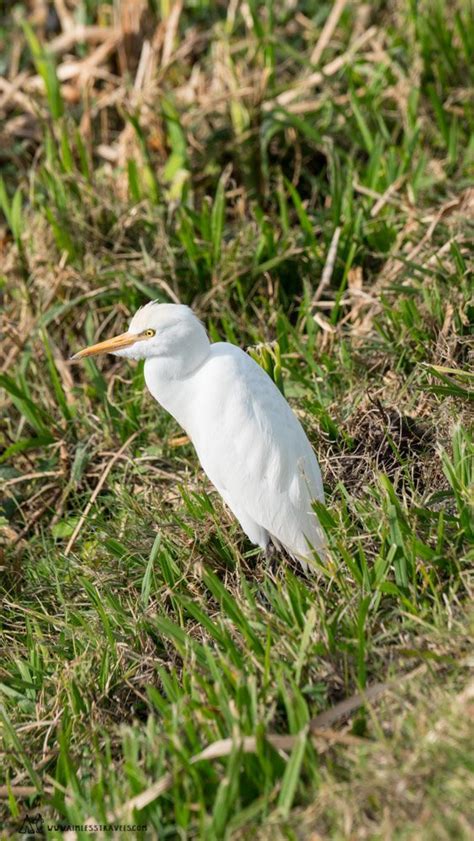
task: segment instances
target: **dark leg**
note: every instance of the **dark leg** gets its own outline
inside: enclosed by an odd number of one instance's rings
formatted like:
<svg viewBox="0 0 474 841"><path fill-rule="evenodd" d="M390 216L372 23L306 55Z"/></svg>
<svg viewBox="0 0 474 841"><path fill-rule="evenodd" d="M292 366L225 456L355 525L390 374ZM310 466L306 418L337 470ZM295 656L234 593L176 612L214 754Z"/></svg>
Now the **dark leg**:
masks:
<svg viewBox="0 0 474 841"><path fill-rule="evenodd" d="M269 540L266 547L264 551L264 556L267 569L273 574L271 575L276 575L278 569L279 563L279 559L280 553L271 540Z"/></svg>

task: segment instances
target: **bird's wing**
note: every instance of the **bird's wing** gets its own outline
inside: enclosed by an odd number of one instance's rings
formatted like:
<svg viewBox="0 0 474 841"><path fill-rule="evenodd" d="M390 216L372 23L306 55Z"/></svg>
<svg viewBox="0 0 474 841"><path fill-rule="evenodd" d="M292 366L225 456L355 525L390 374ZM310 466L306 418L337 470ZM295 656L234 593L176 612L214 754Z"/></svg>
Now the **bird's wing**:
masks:
<svg viewBox="0 0 474 841"><path fill-rule="evenodd" d="M237 509L244 510L255 522L296 555L301 555L307 548L306 538L314 545L321 542L320 526L311 508L311 499L322 500L324 496L321 475L315 455L299 422L287 402L271 379L253 359L236 347L223 343L214 345L211 359L205 366L207 370L196 396L200 403L199 423L191 432L202 466L213 483Z"/></svg>

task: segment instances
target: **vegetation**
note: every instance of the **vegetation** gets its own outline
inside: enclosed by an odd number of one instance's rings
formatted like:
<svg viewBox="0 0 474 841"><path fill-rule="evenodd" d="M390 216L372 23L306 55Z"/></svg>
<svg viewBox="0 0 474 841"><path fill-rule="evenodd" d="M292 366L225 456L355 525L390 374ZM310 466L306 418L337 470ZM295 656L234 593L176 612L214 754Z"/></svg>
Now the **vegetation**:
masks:
<svg viewBox="0 0 474 841"><path fill-rule="evenodd" d="M474 819L472 637L473 486L472 371L474 168L474 9L469 0L370 2L156 2L33 2L11 5L0 20L0 239L4 332L2 345L1 516L0 794L5 838L39 813L47 838L92 837L78 827L65 836L55 824L146 824L135 837L230 839L460 839L472 837ZM326 481L327 507L317 506L330 543L330 559L307 576L284 557L271 566L246 540L206 479L185 436L145 390L142 367L112 357L70 366L69 356L87 343L123 331L133 310L150 298L190 303L207 324L212 337L245 346L278 342L255 353L278 380L316 447ZM122 837L128 831L108 828L103 837Z"/></svg>

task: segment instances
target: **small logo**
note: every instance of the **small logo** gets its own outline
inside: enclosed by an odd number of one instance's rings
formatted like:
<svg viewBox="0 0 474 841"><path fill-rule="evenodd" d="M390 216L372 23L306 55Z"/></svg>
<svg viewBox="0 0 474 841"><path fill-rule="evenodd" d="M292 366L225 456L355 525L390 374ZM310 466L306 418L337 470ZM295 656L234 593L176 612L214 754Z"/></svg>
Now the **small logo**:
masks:
<svg viewBox="0 0 474 841"><path fill-rule="evenodd" d="M44 822L42 816L39 814L33 815L31 816L27 814L24 818L22 823L19 829L19 833L23 835L28 835L43 834L43 826Z"/></svg>

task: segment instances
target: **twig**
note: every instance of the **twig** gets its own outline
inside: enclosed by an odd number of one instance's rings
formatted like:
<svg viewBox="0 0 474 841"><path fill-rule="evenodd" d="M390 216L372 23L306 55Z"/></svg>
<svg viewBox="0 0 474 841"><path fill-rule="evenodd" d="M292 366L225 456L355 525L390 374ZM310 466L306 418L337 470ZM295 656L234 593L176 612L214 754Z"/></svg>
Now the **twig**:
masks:
<svg viewBox="0 0 474 841"><path fill-rule="evenodd" d="M339 226L335 228L327 255L325 264L319 284L312 298L312 309L321 297L323 292L327 286L329 286L334 268L337 252L338 244L341 232L341 228Z"/></svg>
<svg viewBox="0 0 474 841"><path fill-rule="evenodd" d="M388 266L386 265L384 272L384 278L386 282L390 282L397 275L400 265L408 264L416 258L431 239L437 226L445 215L462 206L462 197L457 197L443 204L432 220L422 237L413 247L410 251L401 258L395 255L390 260ZM427 219L422 219L421 222L426 223Z"/></svg>
<svg viewBox="0 0 474 841"><path fill-rule="evenodd" d="M375 203L372 208L370 212L370 216L374 219L383 208L387 202L389 202L394 193L397 192L399 188L405 179L405 175L402 175L393 182L385 191Z"/></svg>
<svg viewBox="0 0 474 841"><path fill-rule="evenodd" d="M328 77L334 75L343 67L350 62L359 49L371 40L377 32L377 28L372 26L352 43L344 54L336 58L328 64L323 67L321 71L316 71L305 78L301 79L292 87L282 93L275 98L264 103L264 111L272 110L278 106L285 107L294 99L309 88L319 85Z"/></svg>
<svg viewBox="0 0 474 841"><path fill-rule="evenodd" d="M173 54L174 43L179 25L179 21L183 8L183 4L182 0L177 0L173 6L165 23L165 32L161 60L161 66L165 67L169 64Z"/></svg>
<svg viewBox="0 0 474 841"><path fill-rule="evenodd" d="M62 29L66 32L72 31L75 27L75 23L73 14L69 10L66 5L65 0L54 0L54 4L56 12L61 24Z"/></svg>
<svg viewBox="0 0 474 841"><path fill-rule="evenodd" d="M373 207L371 213L372 213L377 204L381 204L377 211L378 212L385 203L393 204L401 208L406 212L409 213L411 208L399 198L393 196L393 191L390 189L395 186L392 185L382 194L355 181L353 183L353 187L356 192L374 199L376 203Z"/></svg>
<svg viewBox="0 0 474 841"><path fill-rule="evenodd" d="M0 76L0 92L2 95L0 98L0 108L3 110L7 105L11 101L27 113L36 116L38 112L38 108L35 105L21 89L23 85L28 79L28 75L24 72L19 74L13 82L5 78Z"/></svg>
<svg viewBox="0 0 474 841"><path fill-rule="evenodd" d="M57 71L58 79L62 82L69 81L78 77L82 85L93 74L96 68L103 64L114 51L118 45L121 39L121 33L112 29L107 39L100 44L91 54L84 59L79 61L65 62L58 66Z"/></svg>
<svg viewBox="0 0 474 841"><path fill-rule="evenodd" d="M42 793L49 794L54 794L54 787L46 787L40 792L36 786L8 786L4 785L0 787L0 798L4 799L8 797L10 792L19 797L28 797L38 795Z"/></svg>
<svg viewBox="0 0 474 841"><path fill-rule="evenodd" d="M56 477L61 475L61 471L39 471L19 476L12 479L8 480L3 483L3 487L8 487L20 483L40 478L52 477L52 476Z"/></svg>
<svg viewBox="0 0 474 841"><path fill-rule="evenodd" d="M14 546L20 543L35 523L39 520L52 504L60 495L60 489L57 489L48 499L33 515L18 535L14 542ZM43 494L46 489L42 489L41 494Z"/></svg>
<svg viewBox="0 0 474 841"><path fill-rule="evenodd" d="M48 45L48 50L54 54L60 54L67 51L76 44L89 43L101 43L105 41L117 31L110 27L86 25L76 25L73 29L63 33L52 40Z"/></svg>
<svg viewBox="0 0 474 841"><path fill-rule="evenodd" d="M97 497L106 481L112 467L124 452L131 442L139 433L135 431L127 440L119 450L111 459L107 464L92 494L90 499L85 508L72 534L64 552L65 556L68 556L77 539L78 536L87 518L89 512Z"/></svg>
<svg viewBox="0 0 474 841"><path fill-rule="evenodd" d="M396 685L395 681L391 682L382 682L374 684L366 689L366 690L340 702L333 707L321 713L310 721L310 730L313 732L330 727L338 721L347 717L365 704L376 700L389 689ZM405 675L399 679L404 680L414 676L419 671L420 667Z"/></svg>
<svg viewBox="0 0 474 841"><path fill-rule="evenodd" d="M332 9L324 25L317 43L310 57L310 63L314 65L318 64L321 57L332 36L348 0L336 0Z"/></svg>
<svg viewBox="0 0 474 841"><path fill-rule="evenodd" d="M418 254L426 243L430 240L437 226L445 214L446 214L461 204L460 196L456 198L445 203L436 214L432 220L424 235L409 253L406 258L407 262L414 259Z"/></svg>

